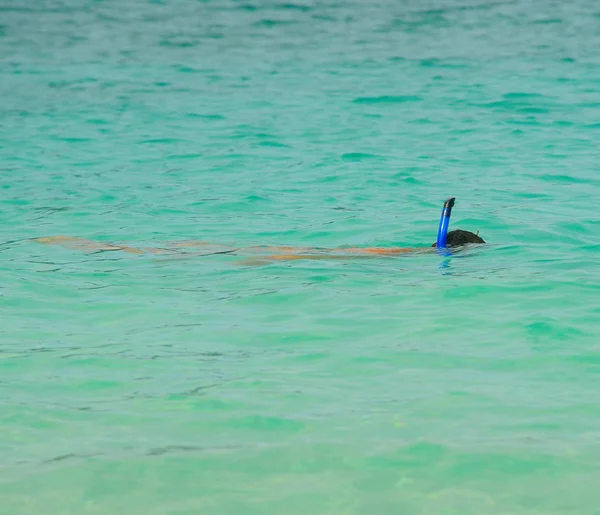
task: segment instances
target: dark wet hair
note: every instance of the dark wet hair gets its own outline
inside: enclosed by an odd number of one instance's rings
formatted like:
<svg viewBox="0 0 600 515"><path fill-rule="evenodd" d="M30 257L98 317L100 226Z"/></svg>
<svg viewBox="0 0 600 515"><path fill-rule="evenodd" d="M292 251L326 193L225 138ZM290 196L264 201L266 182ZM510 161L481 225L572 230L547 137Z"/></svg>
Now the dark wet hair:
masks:
<svg viewBox="0 0 600 515"><path fill-rule="evenodd" d="M485 242L482 238L475 234L471 232L462 230L454 230L447 233L447 247L453 247L462 246L470 243L479 244L484 244ZM435 242L432 247L436 246Z"/></svg>

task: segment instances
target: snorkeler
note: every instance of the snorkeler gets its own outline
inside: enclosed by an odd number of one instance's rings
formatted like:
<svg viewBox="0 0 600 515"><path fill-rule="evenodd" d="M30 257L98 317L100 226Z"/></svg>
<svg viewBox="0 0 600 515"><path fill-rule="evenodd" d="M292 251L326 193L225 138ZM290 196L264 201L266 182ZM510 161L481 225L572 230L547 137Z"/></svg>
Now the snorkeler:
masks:
<svg viewBox="0 0 600 515"><path fill-rule="evenodd" d="M222 249L209 252L204 252L200 255L217 255L221 254L234 255L242 254L248 250L277 253L260 257L261 262L273 260L281 261L305 259L335 259L382 256L390 256L402 254L432 252L426 248L380 247L340 247L331 249L304 247L274 246L257 246L244 248ZM215 246L207 242L197 241L171 242L165 248L145 247L136 248L131 246L96 242L84 239L65 236L53 236L33 239L37 242L47 244L56 244L71 248L96 252L119 251L137 254L158 254L162 255L189 254L189 248L207 247ZM449 248L456 249L471 244L482 244L486 242L477 234L459 229L448 232L449 221L455 198L450 198L444 203L436 242L431 245L432 248Z"/></svg>

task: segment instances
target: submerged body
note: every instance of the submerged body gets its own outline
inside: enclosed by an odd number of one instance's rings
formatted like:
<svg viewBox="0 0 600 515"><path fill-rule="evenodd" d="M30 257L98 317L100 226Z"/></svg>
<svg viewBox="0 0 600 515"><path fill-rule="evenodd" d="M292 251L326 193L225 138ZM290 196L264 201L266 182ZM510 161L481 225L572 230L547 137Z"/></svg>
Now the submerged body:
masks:
<svg viewBox="0 0 600 515"><path fill-rule="evenodd" d="M258 251L271 253L260 257L260 261L287 261L305 259L313 260L406 255L407 254L436 252L431 249L437 247L435 243L430 247L354 247L320 248L284 246L264 246L240 248L226 248L203 253L200 255L211 255L226 254L242 255ZM168 255L187 253L192 249L215 247L212 243L194 240L179 242L172 242L163 247L137 247L125 245L97 242L81 238L65 236L40 237L34 240L40 243L60 245L69 248L94 252L120 251L135 254L145 254ZM463 246L467 244L481 244L485 241L477 235L468 231L456 230L447 233L447 246L452 248Z"/></svg>
<svg viewBox="0 0 600 515"><path fill-rule="evenodd" d="M46 244L58 244L66 247L96 252L119 251L136 254L184 254L189 255L189 249L203 247L205 251L199 255L236 254L246 254L251 250L260 249L261 252L276 252L258 259L247 261L243 264L262 264L269 261L284 261L304 259L309 259L313 260L376 257L402 255L417 253L432 252L430 248L382 247L340 247L331 249L283 246L265 246L241 248L222 248L217 251L209 251L212 244L201 241L170 242L166 248L147 247L139 248L127 245L107 244L84 239L66 236L53 236L35 239L35 241ZM451 197L445 201L440 220L436 242L430 247L453 248L460 247L470 244L484 244L484 240L476 234L468 231L460 230L448 231L451 213L455 203L455 198ZM198 255L197 251L191 255Z"/></svg>

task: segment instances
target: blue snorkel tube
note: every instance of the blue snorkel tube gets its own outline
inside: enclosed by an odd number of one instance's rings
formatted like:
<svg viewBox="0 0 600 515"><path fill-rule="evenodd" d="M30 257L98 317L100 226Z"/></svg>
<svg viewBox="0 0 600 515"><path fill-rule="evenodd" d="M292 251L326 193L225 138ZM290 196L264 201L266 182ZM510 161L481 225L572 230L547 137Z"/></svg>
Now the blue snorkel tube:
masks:
<svg viewBox="0 0 600 515"><path fill-rule="evenodd" d="M436 244L436 248L441 249L446 247L448 230L451 213L453 207L455 202L455 198L453 197L446 200L444 204L440 220Z"/></svg>

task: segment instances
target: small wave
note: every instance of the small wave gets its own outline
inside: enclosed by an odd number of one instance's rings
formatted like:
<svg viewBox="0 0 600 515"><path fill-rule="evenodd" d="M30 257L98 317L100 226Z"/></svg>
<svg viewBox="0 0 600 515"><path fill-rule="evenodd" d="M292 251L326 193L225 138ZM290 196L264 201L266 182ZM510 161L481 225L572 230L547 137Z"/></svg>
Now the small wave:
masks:
<svg viewBox="0 0 600 515"><path fill-rule="evenodd" d="M226 117L221 115L202 114L194 113L188 113L186 116L188 117L214 121L226 120Z"/></svg>
<svg viewBox="0 0 600 515"><path fill-rule="evenodd" d="M283 4L278 4L274 6L277 9L284 10L288 10L304 12L308 12L312 10L314 8L309 5L292 3L281 3Z"/></svg>
<svg viewBox="0 0 600 515"><path fill-rule="evenodd" d="M543 95L538 93L516 92L510 92L503 95L503 98L508 100L517 99L523 99L538 98L543 97Z"/></svg>
<svg viewBox="0 0 600 515"><path fill-rule="evenodd" d="M355 152L353 153L346 153L341 156L343 160L348 161L360 161L368 159L375 159L383 157L375 154Z"/></svg>
<svg viewBox="0 0 600 515"><path fill-rule="evenodd" d="M392 104L399 103L416 102L424 100L422 97L414 95L382 95L384 96L368 97L359 97L354 99L352 103L359 104Z"/></svg>
<svg viewBox="0 0 600 515"><path fill-rule="evenodd" d="M274 28L274 27L291 25L297 23L296 21L292 20L281 20L267 19L263 19L253 24L254 26L259 27Z"/></svg>
<svg viewBox="0 0 600 515"><path fill-rule="evenodd" d="M555 174L546 174L539 176L539 179L546 182L565 184L586 184L595 183L592 181L572 176L567 175ZM556 155L552 157L557 157Z"/></svg>
<svg viewBox="0 0 600 515"><path fill-rule="evenodd" d="M159 44L164 47L181 48L190 48L198 46L201 43L198 41L178 41L166 40L162 40Z"/></svg>

